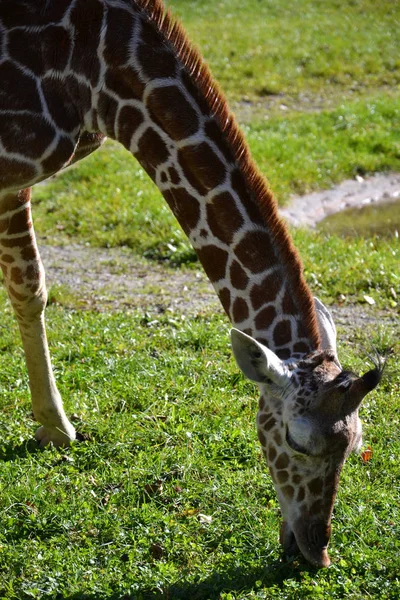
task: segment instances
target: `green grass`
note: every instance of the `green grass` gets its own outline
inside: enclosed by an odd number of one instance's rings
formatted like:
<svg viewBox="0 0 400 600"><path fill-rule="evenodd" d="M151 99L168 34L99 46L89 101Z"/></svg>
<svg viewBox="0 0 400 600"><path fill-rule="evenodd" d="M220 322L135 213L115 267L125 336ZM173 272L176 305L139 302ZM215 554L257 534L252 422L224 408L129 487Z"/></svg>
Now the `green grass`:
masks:
<svg viewBox="0 0 400 600"><path fill-rule="evenodd" d="M396 600L400 595L400 498L399 435L400 419L399 320L395 321L399 294L399 244L396 236L373 232L347 238L332 233L296 231L295 241L303 258L310 287L323 301L354 305L372 296L382 315L393 315L393 325L339 331L339 351L343 364L359 372L366 368L361 349L373 343L380 351L394 347L384 382L365 400L361 415L364 422L364 447L371 446L374 457L365 465L359 456L351 456L344 469L334 515L331 549L332 567L320 572L301 561L283 562L278 542L279 506L257 442L255 430L256 390L237 373L228 344L228 324L224 316L207 312L189 316L139 311L100 313L82 309L72 290L54 287L47 313L50 343L57 379L68 413L88 440L65 451L39 451L31 438L36 426L32 421L26 372L17 327L1 289L0 302L5 307L0 324L0 460L0 600L51 599L67 600L180 599L215 600L337 598ZM283 0L177 1L168 3L183 20L237 110L255 158L282 202L295 193L321 188L356 174L400 168L399 129L399 2L297 0L289 4ZM35 225L42 243L82 242L97 246L128 246L134 254L168 262L168 266L193 262L194 254L153 184L123 149L112 143L34 192Z"/></svg>
<svg viewBox="0 0 400 600"><path fill-rule="evenodd" d="M306 277L314 294L320 297L326 303L338 302L342 303L345 297L347 303L365 303L364 295L372 297L379 308L388 309L394 308L398 310L398 295L400 291L400 275L398 266L400 261L400 247L398 239L395 235L388 237L342 237L325 233L313 233L301 230L294 232L295 243L301 254L305 268Z"/></svg>
<svg viewBox="0 0 400 600"><path fill-rule="evenodd" d="M47 312L51 348L60 388L77 427L90 441L74 445L69 451L38 451L30 440L35 426L29 419L30 405L22 354L9 309L0 326L2 353L0 357L1 388L2 466L0 505L0 598L12 599L38 598L42 599L193 598L205 599L286 598L396 598L400 591L399 500L399 398L400 370L393 360L389 377L366 401L362 414L365 430L364 445L373 447L373 459L365 466L359 456L352 456L344 468L334 519L331 547L332 568L319 572L302 562L282 563L278 541L279 507L256 440L255 428L256 396L253 386L239 377L228 347L228 325L219 314L184 319L177 315L156 317L136 314L72 312L53 304ZM347 338L341 352L349 366L359 370L363 362L358 354L360 339L356 334ZM378 348L397 343L399 328L387 337L370 332Z"/></svg>
<svg viewBox="0 0 400 600"><path fill-rule="evenodd" d="M366 95L377 88L389 89L398 88L400 81L400 43L398 33L400 22L400 6L397 1L387 0L378 3L373 0L332 1L328 3L323 0L296 0L289 3L282 0L191 0L172 0L167 3L176 15L180 15L190 34L210 64L228 97L233 101L270 99L276 96L310 107L341 102L344 96Z"/></svg>

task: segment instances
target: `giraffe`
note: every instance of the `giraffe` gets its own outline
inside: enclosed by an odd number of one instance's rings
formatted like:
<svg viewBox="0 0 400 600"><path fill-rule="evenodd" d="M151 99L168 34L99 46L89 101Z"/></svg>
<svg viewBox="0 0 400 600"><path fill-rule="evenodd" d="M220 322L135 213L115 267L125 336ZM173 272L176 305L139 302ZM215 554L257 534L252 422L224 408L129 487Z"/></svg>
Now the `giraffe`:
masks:
<svg viewBox="0 0 400 600"><path fill-rule="evenodd" d="M5 284L18 322L25 353L34 415L41 425L35 435L40 444L68 445L77 435L66 415L54 378L46 338L44 311L47 296L44 273L31 220L31 187L98 148L107 136L120 142L133 154L160 190L192 244L232 324L232 349L237 362L244 375L258 384L260 391L257 431L278 496L283 519L280 540L287 555L300 551L307 560L319 567L329 566L328 546L332 513L341 468L347 456L361 445L361 427L358 411L362 398L378 384L382 370L380 363L361 377L342 369L337 355L335 327L330 314L320 301L313 298L304 278L300 260L267 183L254 164L242 133L202 58L189 41L181 25L165 9L161 0L0 0L0 262Z"/></svg>

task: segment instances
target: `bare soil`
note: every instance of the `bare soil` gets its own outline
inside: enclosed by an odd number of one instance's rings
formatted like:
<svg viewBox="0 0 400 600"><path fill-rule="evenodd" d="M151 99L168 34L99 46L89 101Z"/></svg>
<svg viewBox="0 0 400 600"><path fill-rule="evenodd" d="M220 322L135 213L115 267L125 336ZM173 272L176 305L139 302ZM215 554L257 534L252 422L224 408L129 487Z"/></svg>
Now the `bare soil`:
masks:
<svg viewBox="0 0 400 600"><path fill-rule="evenodd" d="M222 310L213 288L202 270L173 269L148 261L140 260L126 249L100 249L72 244L64 247L41 246L40 250L46 271L47 284L50 289L55 286L54 296L62 301L63 287L73 296L75 304L83 308L99 310L126 310L139 309L145 312L179 312L189 314L198 314L205 310ZM400 174L380 174L369 178L343 182L331 190L315 193L299 198L294 198L289 207L280 211L292 224L312 227L327 215L347 207L375 202L400 199ZM389 311L379 311L374 307L345 305L332 308L338 326L361 328L368 324L390 325L395 322L396 316Z"/></svg>
<svg viewBox="0 0 400 600"><path fill-rule="evenodd" d="M359 207L375 203L400 201L400 174L394 173L390 174L378 174L365 178L359 176L352 180L343 181L332 189L313 193L301 197L294 196L288 206L282 208L281 213L291 225L314 228L320 221L333 214L348 208Z"/></svg>

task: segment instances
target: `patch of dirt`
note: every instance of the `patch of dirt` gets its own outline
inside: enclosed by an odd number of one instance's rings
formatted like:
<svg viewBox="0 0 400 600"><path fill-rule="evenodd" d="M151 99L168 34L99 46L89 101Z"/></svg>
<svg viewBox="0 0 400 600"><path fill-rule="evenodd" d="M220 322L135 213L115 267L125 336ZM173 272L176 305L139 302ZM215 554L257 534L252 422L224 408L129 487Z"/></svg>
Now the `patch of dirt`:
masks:
<svg viewBox="0 0 400 600"><path fill-rule="evenodd" d="M391 173L387 174L377 174L368 178L358 177L356 179L343 181L332 189L313 193L300 197L294 196L287 207L281 209L281 213L290 224L297 227L301 226L314 228L321 220L335 213L351 207L358 207L373 203L400 201L400 174Z"/></svg>
<svg viewBox="0 0 400 600"><path fill-rule="evenodd" d="M79 307L98 310L126 310L138 308L144 311L154 312L177 311L188 314L198 314L205 310L222 310L212 286L202 270L172 269L147 261L139 259L126 249L100 249L73 244L63 247L41 246L40 250L45 267L48 288L55 286L55 297L62 301L62 289L57 290L57 286L64 286L72 292L74 301ZM344 182L331 190L315 193L293 200L291 205L280 212L294 225L312 226L329 214L350 206L390 199L396 200L400 198L400 174L380 175L366 179ZM374 307L353 305L331 307L337 324L347 328L363 328L368 324L392 326L397 321L393 311L380 311Z"/></svg>
<svg viewBox="0 0 400 600"><path fill-rule="evenodd" d="M46 273L46 282L48 289L55 285L54 297L62 299L62 289L57 292L57 286L65 286L70 290L78 306L99 311L141 308L145 311L180 311L184 313L197 313L210 308L220 309L220 303L212 286L205 274L200 268L195 270L183 269L171 269L153 262L139 259L126 249L101 249L72 244L68 246L39 246Z"/></svg>

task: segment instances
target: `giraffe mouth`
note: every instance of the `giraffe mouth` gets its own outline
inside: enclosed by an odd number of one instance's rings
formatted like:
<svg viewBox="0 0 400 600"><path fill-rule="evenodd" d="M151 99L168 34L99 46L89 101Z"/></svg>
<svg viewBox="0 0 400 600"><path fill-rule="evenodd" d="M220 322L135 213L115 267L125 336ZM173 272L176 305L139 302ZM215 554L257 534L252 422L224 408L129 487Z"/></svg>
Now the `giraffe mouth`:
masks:
<svg viewBox="0 0 400 600"><path fill-rule="evenodd" d="M283 548L285 554L288 558L292 558L300 553L300 550L298 545L294 534L289 525L286 521L283 521L281 525L280 532L280 542Z"/></svg>
<svg viewBox="0 0 400 600"><path fill-rule="evenodd" d="M286 557L291 558L301 553L307 561L319 568L325 568L330 565L330 561L327 550L329 539L326 534L321 536L322 529L327 529L322 524L318 523L307 524L303 522L297 522L295 526L295 531L293 531L288 522L284 521L281 526L280 533L280 542L283 548Z"/></svg>

